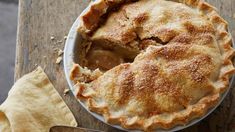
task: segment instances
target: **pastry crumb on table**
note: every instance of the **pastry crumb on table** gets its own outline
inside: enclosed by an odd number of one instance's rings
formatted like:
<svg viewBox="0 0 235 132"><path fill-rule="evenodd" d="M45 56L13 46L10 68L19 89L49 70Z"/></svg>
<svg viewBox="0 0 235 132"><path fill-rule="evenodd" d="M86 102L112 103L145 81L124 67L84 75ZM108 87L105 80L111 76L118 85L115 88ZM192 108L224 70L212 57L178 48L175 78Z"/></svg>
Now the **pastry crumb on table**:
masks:
<svg viewBox="0 0 235 132"><path fill-rule="evenodd" d="M58 57L56 60L56 64L60 64L62 60L62 57Z"/></svg>
<svg viewBox="0 0 235 132"><path fill-rule="evenodd" d="M64 40L68 39L67 38L67 36L64 36Z"/></svg>
<svg viewBox="0 0 235 132"><path fill-rule="evenodd" d="M64 53L63 50L59 49L58 52L58 56L60 56Z"/></svg>
<svg viewBox="0 0 235 132"><path fill-rule="evenodd" d="M71 89L66 88L66 90L65 88L63 92L65 96L67 94L68 94L70 90Z"/></svg>
<svg viewBox="0 0 235 132"><path fill-rule="evenodd" d="M52 36L51 35L50 40L54 41L52 40L55 40L55 38L56 37Z"/></svg>

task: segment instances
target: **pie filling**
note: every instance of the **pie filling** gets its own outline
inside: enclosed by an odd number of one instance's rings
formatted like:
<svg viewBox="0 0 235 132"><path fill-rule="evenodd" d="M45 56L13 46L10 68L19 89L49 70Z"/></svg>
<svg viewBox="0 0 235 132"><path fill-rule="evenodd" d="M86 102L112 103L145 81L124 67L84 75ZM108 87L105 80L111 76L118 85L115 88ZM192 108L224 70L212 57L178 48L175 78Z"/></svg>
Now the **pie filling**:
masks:
<svg viewBox="0 0 235 132"><path fill-rule="evenodd" d="M152 38L150 39L146 39L139 41L135 41L135 42L138 47L137 49L133 49L130 47L122 47L118 45L113 44L110 42L99 42L101 43L93 42L83 42L82 45L81 53L85 53L81 56L81 54L79 60L83 60L78 62L82 67L86 67L89 69L93 70L98 69L104 72L113 68L114 67L119 65L123 63L132 63L137 55L142 51L140 50L145 50L148 46L153 45L157 45L161 46L160 41L155 41L157 40Z"/></svg>
<svg viewBox="0 0 235 132"><path fill-rule="evenodd" d="M103 72L104 72L111 69L116 66L122 64L120 63L125 63L132 62L134 58L136 55L136 53L133 53L132 56L126 56L124 50L120 48L114 47L107 47L98 44L94 44L90 42L86 43L82 43L85 45L89 45L88 47L84 46L85 47L82 52L84 53L81 57L81 54L79 60L81 60L83 61L79 61L79 65L83 66L81 67L86 67L91 70L99 69L100 70ZM130 52L127 52L127 54L130 54Z"/></svg>

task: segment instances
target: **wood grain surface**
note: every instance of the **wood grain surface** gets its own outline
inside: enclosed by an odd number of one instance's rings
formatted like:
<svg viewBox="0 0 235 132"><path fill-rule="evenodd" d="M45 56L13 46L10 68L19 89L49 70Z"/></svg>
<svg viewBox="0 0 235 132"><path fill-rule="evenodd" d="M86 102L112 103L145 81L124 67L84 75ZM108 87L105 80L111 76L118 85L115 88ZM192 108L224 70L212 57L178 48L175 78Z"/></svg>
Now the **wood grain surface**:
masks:
<svg viewBox="0 0 235 132"><path fill-rule="evenodd" d="M84 127L94 129L114 132L119 131L99 121L88 113L76 100L71 93L64 95L63 90L68 87L63 70L62 61L59 65L55 63L58 56L56 51L59 49L63 49L64 45L64 36L68 34L70 28L77 17L90 1L88 0L19 0L19 12L18 27L16 51L15 80L19 79L20 77L36 68L37 66L41 66L45 71L56 88L74 114L78 122L80 127ZM205 119L199 123L184 130L186 132L218 132L235 131L235 88L233 88L219 107L210 115ZM215 6L223 17L230 23L230 31L235 39L235 0L206 0L211 4Z"/></svg>

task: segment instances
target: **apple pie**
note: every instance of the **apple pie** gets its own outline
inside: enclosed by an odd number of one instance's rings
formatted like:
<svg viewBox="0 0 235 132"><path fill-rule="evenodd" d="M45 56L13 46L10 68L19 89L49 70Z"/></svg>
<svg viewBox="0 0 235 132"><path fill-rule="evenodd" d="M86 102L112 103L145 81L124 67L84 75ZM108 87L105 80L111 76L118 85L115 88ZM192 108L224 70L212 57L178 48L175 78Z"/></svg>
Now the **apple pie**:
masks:
<svg viewBox="0 0 235 132"><path fill-rule="evenodd" d="M106 122L119 125L126 129L134 129L147 131L158 129L169 129L179 125L185 125L194 119L201 117L217 104L223 93L229 86L229 80L235 71L232 61L234 50L232 47L232 39L227 26L227 22L217 13L216 8L201 0L97 0L90 4L88 8L80 17L78 31L83 36L83 41L77 50L79 54L78 61L73 67L70 76L76 90L76 97L83 102L87 106L89 110L97 113L103 116Z"/></svg>

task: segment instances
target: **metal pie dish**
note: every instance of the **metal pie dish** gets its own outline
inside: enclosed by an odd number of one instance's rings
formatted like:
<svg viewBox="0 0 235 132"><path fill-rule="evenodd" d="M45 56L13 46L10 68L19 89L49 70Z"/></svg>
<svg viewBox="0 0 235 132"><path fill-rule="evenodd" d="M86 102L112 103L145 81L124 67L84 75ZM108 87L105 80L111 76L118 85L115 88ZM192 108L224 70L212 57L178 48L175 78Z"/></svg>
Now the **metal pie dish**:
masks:
<svg viewBox="0 0 235 132"><path fill-rule="evenodd" d="M76 49L77 49L79 44L81 44L82 40L83 40L81 36L77 31L77 28L79 24L79 16L73 24L70 30L65 44L63 60L65 76L70 88L76 98L76 95L74 85L75 85L70 78L70 72L73 66L73 64L77 62L76 59L78 54ZM181 130L189 127L199 122L205 118L213 112L222 102L228 94L230 90L234 85L235 87L235 75L234 75L230 78L230 82L229 87L221 96L219 101L216 106L212 108L203 116L199 118L195 119L191 121L187 124L186 125L182 125L176 126L170 129L157 129L155 130L159 132L176 131ZM81 105L83 107L92 115L99 120L108 125L121 130L128 131L141 131L139 130L129 130L124 128L119 125L113 125L106 122L103 116L89 110L87 106L83 102L78 99L77 99ZM80 14L82 15L88 8L87 8ZM234 41L232 41L233 45L235 48Z"/></svg>

